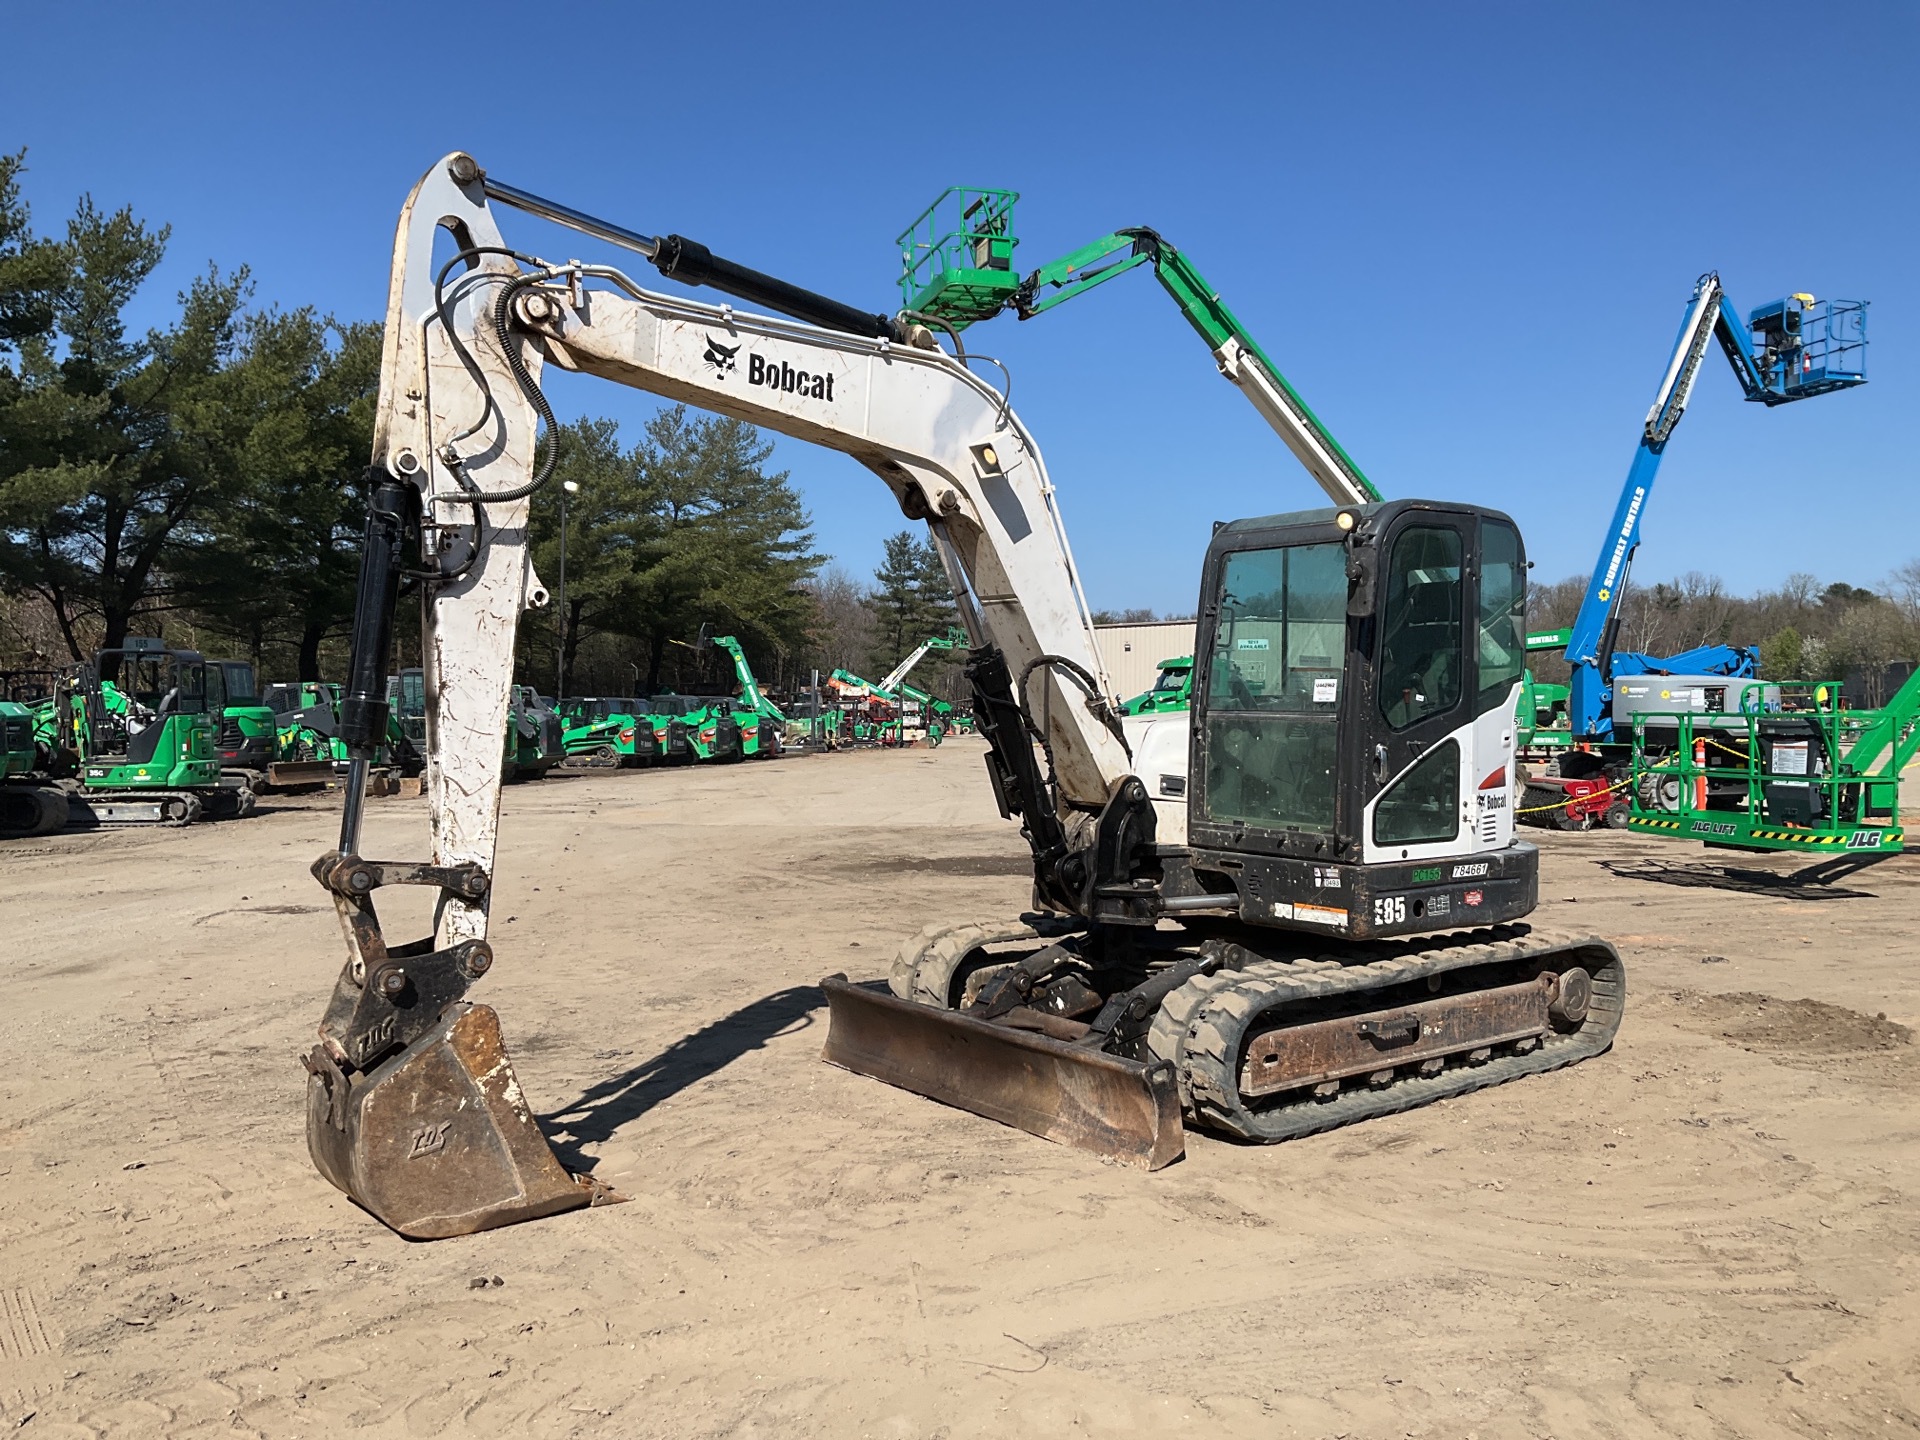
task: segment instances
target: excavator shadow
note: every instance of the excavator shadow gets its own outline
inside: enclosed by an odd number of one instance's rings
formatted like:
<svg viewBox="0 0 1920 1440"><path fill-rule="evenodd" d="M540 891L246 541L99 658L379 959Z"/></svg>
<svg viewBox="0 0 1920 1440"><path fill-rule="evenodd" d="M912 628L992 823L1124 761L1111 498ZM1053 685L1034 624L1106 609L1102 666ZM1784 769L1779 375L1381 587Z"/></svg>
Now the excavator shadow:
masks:
<svg viewBox="0 0 1920 1440"><path fill-rule="evenodd" d="M1885 853L1833 856L1790 872L1712 864L1675 864L1650 858L1632 861L1596 860L1597 864L1619 877L1694 888L1707 888L1801 900L1875 898L1874 893L1835 884L1888 857Z"/></svg>
<svg viewBox="0 0 1920 1440"><path fill-rule="evenodd" d="M774 1038L811 1027L814 1012L825 1007L825 998L818 986L794 986L763 997L677 1041L658 1054L585 1091L576 1101L539 1117L556 1156L569 1171L588 1174L598 1162L581 1148L607 1142L622 1126L642 1116L660 1102L705 1079Z"/></svg>

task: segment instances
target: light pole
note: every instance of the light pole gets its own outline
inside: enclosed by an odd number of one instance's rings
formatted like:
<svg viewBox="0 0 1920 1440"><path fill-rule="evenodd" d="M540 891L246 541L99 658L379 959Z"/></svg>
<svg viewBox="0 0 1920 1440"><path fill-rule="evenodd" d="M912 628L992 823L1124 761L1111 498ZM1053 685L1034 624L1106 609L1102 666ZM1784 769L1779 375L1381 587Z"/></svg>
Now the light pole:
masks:
<svg viewBox="0 0 1920 1440"><path fill-rule="evenodd" d="M557 593L556 652L556 706L565 696L565 659L568 616L566 594L567 496L578 492L579 487L575 481L562 481L559 503L560 539Z"/></svg>

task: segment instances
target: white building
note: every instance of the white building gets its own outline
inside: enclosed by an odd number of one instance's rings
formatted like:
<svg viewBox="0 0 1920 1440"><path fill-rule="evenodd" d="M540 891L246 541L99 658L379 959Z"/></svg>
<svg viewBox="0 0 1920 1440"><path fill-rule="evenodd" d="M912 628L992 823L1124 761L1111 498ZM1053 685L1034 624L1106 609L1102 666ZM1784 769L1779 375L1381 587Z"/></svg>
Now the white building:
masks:
<svg viewBox="0 0 1920 1440"><path fill-rule="evenodd" d="M1156 678L1161 660L1192 655L1196 636L1196 621L1182 620L1136 624L1096 625L1095 632L1101 657L1119 699L1125 700L1150 688Z"/></svg>

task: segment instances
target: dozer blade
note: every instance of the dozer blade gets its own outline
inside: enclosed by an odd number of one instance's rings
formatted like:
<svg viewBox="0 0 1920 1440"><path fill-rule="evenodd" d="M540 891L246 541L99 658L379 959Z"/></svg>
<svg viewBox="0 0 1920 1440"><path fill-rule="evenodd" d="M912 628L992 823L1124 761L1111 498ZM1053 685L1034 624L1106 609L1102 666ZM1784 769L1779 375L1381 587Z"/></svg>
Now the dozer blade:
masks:
<svg viewBox="0 0 1920 1440"><path fill-rule="evenodd" d="M270 764L266 773L266 783L273 788L296 788L306 786L321 786L336 778L335 762L329 760L275 761Z"/></svg>
<svg viewBox="0 0 1920 1440"><path fill-rule="evenodd" d="M560 1167L531 1114L505 1050L497 1016L487 1005L451 1005L435 1027L369 1073L348 1079L320 1057L309 1057L308 1132L310 1154L324 1176L377 1218L404 1236L423 1240L466 1234L549 1215L615 1197Z"/></svg>
<svg viewBox="0 0 1920 1440"><path fill-rule="evenodd" d="M844 1068L1052 1140L1150 1170L1160 1169L1184 1155L1184 1133L1173 1071L1164 1063L1144 1064L958 1012L900 1000L881 982L854 985L839 976L821 981L831 1014L823 1059Z"/></svg>

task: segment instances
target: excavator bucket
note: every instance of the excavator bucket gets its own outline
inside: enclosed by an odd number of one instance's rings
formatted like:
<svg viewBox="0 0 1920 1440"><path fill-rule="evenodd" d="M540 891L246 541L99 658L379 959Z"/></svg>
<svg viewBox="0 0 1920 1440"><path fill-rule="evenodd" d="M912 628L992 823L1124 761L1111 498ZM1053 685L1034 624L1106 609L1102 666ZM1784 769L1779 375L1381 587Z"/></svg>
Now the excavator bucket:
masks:
<svg viewBox="0 0 1920 1440"><path fill-rule="evenodd" d="M308 1142L314 1163L333 1184L391 1228L408 1238L429 1239L472 1233L618 1198L584 1177L572 1176L558 1163L531 1114L506 1052L497 1016L489 1006L462 1003L451 1005L432 1029L372 1071L349 1079L317 1052L309 1058Z"/></svg>
<svg viewBox="0 0 1920 1440"><path fill-rule="evenodd" d="M832 1064L1049 1139L1149 1170L1160 1169L1184 1155L1184 1134L1175 1077L1165 1063L1144 1064L1027 1030L896 998L883 983L855 984L837 976L821 981L831 1014L823 1058Z"/></svg>

